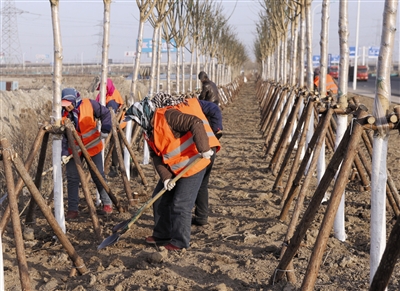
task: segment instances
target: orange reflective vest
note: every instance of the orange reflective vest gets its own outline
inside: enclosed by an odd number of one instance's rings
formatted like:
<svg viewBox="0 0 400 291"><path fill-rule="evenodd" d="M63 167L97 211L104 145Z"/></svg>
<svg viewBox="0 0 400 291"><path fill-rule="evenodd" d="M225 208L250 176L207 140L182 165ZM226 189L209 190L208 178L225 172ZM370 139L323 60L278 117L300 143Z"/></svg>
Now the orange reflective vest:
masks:
<svg viewBox="0 0 400 291"><path fill-rule="evenodd" d="M327 91L331 91L333 94L337 94L338 92L338 88L335 82L334 81L333 77L331 75L327 74L326 79L326 89ZM317 87L319 87L319 76L316 76L314 80L314 85Z"/></svg>
<svg viewBox="0 0 400 291"><path fill-rule="evenodd" d="M171 129L164 115L167 110L173 108L178 110L183 113L194 115L200 118L202 121L208 137L210 147L216 147L218 152L221 146L218 140L215 136L209 124L207 119L202 111L200 104L196 98L187 99L189 106L182 103L175 106L170 106L156 109L154 119L154 141L150 141L146 135L145 137L149 145L154 151L155 153L163 158L163 162L168 165L175 175L179 174L183 169L199 156L199 153L197 149L191 132L188 132L180 138L175 138ZM201 159L196 165L183 175L183 177L189 177L201 171L210 163L210 159Z"/></svg>
<svg viewBox="0 0 400 291"><path fill-rule="evenodd" d="M112 100L113 100L117 103L120 104L119 108L121 108L124 103L124 102L121 95L117 89L115 89L112 95L106 95L106 104L107 104ZM121 129L125 128L126 126L126 122L121 122L120 125ZM126 113L122 113L121 120L124 120L125 114Z"/></svg>
<svg viewBox="0 0 400 291"><path fill-rule="evenodd" d="M78 124L79 122L79 132L77 129L77 132L85 146L91 142L97 139L97 141L93 142L90 146L86 147L87 150L90 156L93 156L101 152L103 148L103 144L100 137L100 133L97 128L97 123L94 117L93 107L92 106L89 99L83 99L79 107ZM75 142L76 146L78 150L80 149L76 141ZM69 153L72 154L72 149L68 148ZM68 112L66 112L63 120L65 119Z"/></svg>

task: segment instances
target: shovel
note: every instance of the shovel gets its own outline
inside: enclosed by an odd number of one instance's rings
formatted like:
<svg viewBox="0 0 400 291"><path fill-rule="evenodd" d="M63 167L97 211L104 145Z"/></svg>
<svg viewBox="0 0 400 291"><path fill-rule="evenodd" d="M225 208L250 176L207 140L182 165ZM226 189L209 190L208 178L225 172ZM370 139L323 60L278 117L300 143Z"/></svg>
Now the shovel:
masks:
<svg viewBox="0 0 400 291"><path fill-rule="evenodd" d="M121 236L123 234L134 224L143 213L149 207L167 191L164 188L160 191L143 205L132 218L122 222L114 226L112 230L113 234L107 238L98 246L97 250L100 250L104 248L117 242ZM175 177L170 182L175 182L180 179L183 175L202 159L201 157L198 157L181 172Z"/></svg>

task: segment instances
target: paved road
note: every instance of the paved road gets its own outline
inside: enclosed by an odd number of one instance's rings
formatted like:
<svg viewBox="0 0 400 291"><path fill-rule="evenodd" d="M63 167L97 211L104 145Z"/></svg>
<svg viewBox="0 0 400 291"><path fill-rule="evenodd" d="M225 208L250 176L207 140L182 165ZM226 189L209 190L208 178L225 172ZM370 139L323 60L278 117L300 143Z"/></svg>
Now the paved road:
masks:
<svg viewBox="0 0 400 291"><path fill-rule="evenodd" d="M353 82L349 82L348 87L348 91L350 92L369 97L374 98L375 96L376 77L372 77L370 76L368 81L366 82L357 82L356 90L353 90ZM391 102L393 103L400 104L400 78L398 77L391 77L391 87L392 91Z"/></svg>

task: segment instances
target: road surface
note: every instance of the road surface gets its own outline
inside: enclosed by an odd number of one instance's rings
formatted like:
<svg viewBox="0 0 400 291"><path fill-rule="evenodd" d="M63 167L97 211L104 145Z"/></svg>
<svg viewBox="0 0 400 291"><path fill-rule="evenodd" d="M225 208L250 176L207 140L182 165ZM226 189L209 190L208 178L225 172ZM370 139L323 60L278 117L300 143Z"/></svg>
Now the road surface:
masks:
<svg viewBox="0 0 400 291"><path fill-rule="evenodd" d="M369 80L367 82L363 81L361 82L357 82L356 86L356 90L353 90L353 82L349 82L348 85L348 92L355 93L364 96L375 98L375 93L376 79L375 75L374 77L369 76ZM400 78L398 77L391 77L391 91L392 89L391 103L400 104Z"/></svg>

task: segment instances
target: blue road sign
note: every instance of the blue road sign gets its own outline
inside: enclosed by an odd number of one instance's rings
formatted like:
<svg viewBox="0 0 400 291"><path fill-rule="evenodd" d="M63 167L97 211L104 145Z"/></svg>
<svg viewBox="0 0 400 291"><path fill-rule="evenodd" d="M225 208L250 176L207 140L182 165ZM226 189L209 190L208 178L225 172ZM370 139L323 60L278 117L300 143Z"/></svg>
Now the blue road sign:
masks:
<svg viewBox="0 0 400 291"><path fill-rule="evenodd" d="M151 53L152 51L152 39L150 38L144 38L142 41L142 52L147 53ZM170 42L169 47L170 45L170 52L176 52L176 44L174 40L172 39ZM163 39L162 38L161 49L162 47L161 52L163 53L167 52L167 44L165 40Z"/></svg>
<svg viewBox="0 0 400 291"><path fill-rule="evenodd" d="M373 58L377 58L379 57L380 47L372 47L372 46L368 48L368 57Z"/></svg>
<svg viewBox="0 0 400 291"><path fill-rule="evenodd" d="M355 57L356 50L355 46L351 46L350 48L349 46L349 56L351 57Z"/></svg>
<svg viewBox="0 0 400 291"><path fill-rule="evenodd" d="M312 59L313 63L314 68L315 67L319 66L320 60L320 55L313 55Z"/></svg>
<svg viewBox="0 0 400 291"><path fill-rule="evenodd" d="M338 64L340 61L340 55L331 55L331 64Z"/></svg>

